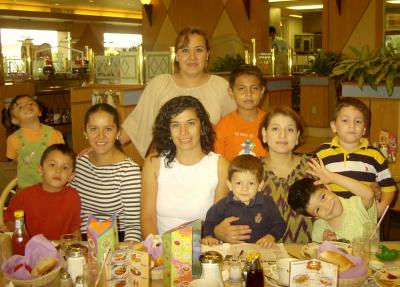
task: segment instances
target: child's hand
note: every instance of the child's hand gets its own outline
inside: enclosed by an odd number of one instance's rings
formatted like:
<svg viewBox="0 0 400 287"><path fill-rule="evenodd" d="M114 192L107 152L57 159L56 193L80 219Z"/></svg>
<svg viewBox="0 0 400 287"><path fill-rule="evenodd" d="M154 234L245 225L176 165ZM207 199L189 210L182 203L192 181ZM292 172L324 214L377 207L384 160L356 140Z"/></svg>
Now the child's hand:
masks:
<svg viewBox="0 0 400 287"><path fill-rule="evenodd" d="M336 237L336 236L335 232L332 231L328 229L326 229L323 234L323 238L321 239L330 241L338 239Z"/></svg>
<svg viewBox="0 0 400 287"><path fill-rule="evenodd" d="M258 240L256 243L256 244L261 246L262 247L267 248L271 248L275 246L275 239L272 235L268 234Z"/></svg>
<svg viewBox="0 0 400 287"><path fill-rule="evenodd" d="M331 175L332 173L327 169L326 168L321 159L316 159L312 158L308 163L309 168L310 168L307 172L313 176L319 179L314 182L314 184L327 184L331 183Z"/></svg>
<svg viewBox="0 0 400 287"><path fill-rule="evenodd" d="M205 245L215 245L219 244L219 240L218 240L215 238L211 236L207 236L203 238L202 237L201 243Z"/></svg>

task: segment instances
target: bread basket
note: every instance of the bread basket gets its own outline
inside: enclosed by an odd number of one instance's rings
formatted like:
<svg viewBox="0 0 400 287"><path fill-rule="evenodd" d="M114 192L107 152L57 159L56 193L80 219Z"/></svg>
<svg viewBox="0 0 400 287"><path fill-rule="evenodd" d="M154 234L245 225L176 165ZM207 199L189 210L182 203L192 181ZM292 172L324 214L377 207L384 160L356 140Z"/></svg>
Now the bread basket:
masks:
<svg viewBox="0 0 400 287"><path fill-rule="evenodd" d="M367 273L362 276L355 278L339 278L339 287L357 287L362 286L362 284L366 281L368 277L368 273Z"/></svg>
<svg viewBox="0 0 400 287"><path fill-rule="evenodd" d="M22 286L38 287L47 286L58 286L58 282L61 268L61 264L60 264L48 273L42 276L32 279L26 280L22 280L11 278L5 273L4 272L4 276L9 280L12 281L15 287Z"/></svg>

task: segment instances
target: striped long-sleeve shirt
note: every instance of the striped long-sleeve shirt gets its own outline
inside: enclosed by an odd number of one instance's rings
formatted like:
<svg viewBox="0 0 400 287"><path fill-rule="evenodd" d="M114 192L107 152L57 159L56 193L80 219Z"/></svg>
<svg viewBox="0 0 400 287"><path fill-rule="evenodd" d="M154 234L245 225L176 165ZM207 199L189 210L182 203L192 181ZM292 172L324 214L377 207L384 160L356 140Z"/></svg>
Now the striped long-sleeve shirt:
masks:
<svg viewBox="0 0 400 287"><path fill-rule="evenodd" d="M362 137L359 148L350 152L341 147L336 136L331 142L322 144L318 149L316 153L317 157L321 159L328 170L360 181L368 185L372 183L377 182L380 187L382 192L392 192L396 191L395 183L392 177L385 158L379 150L369 145L368 140ZM348 198L354 195L343 187L335 184L331 184L332 191L336 192L343 197Z"/></svg>
<svg viewBox="0 0 400 287"><path fill-rule="evenodd" d="M86 233L86 225L89 214L94 214L96 218L102 220L106 219L112 215L117 213L118 226L118 230L125 232L125 240L130 240L141 241L140 214L140 206L141 176L140 167L128 158L116 164L103 166L96 166L91 163L87 155L79 158L76 165L76 174L74 180L69 184L79 192L81 199L81 217L82 219L81 232Z"/></svg>

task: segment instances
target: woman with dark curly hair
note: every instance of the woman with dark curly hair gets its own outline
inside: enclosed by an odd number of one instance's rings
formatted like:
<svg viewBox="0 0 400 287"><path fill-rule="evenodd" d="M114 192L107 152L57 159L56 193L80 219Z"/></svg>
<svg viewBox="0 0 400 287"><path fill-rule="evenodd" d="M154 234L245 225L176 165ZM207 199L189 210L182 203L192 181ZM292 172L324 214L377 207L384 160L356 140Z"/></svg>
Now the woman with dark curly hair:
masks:
<svg viewBox="0 0 400 287"><path fill-rule="evenodd" d="M227 188L226 184L228 165L228 161L221 156L212 152L214 140L214 132L208 114L199 100L190 96L178 96L168 101L162 106L153 126L153 134L154 152L145 158L142 174L141 217L142 235L144 239L149 234L162 234L166 231L185 222L200 218L204 220L207 210L216 202L227 195Z"/></svg>

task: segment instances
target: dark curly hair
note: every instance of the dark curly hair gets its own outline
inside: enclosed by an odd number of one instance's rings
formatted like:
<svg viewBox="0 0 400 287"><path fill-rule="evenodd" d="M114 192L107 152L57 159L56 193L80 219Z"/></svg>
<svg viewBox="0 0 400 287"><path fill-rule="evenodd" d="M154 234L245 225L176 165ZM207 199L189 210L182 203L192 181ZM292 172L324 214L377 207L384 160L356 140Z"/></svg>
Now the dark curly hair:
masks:
<svg viewBox="0 0 400 287"><path fill-rule="evenodd" d="M212 150L214 142L215 136L212 124L209 119L209 115L199 100L191 96L178 96L166 102L161 108L155 120L153 128L153 144L157 154L157 156L165 156L166 158L165 165L168 167L171 162L176 158L176 147L171 138L170 125L172 119L187 109L191 109L195 111L201 123L201 131L200 142L202 150L206 155Z"/></svg>

